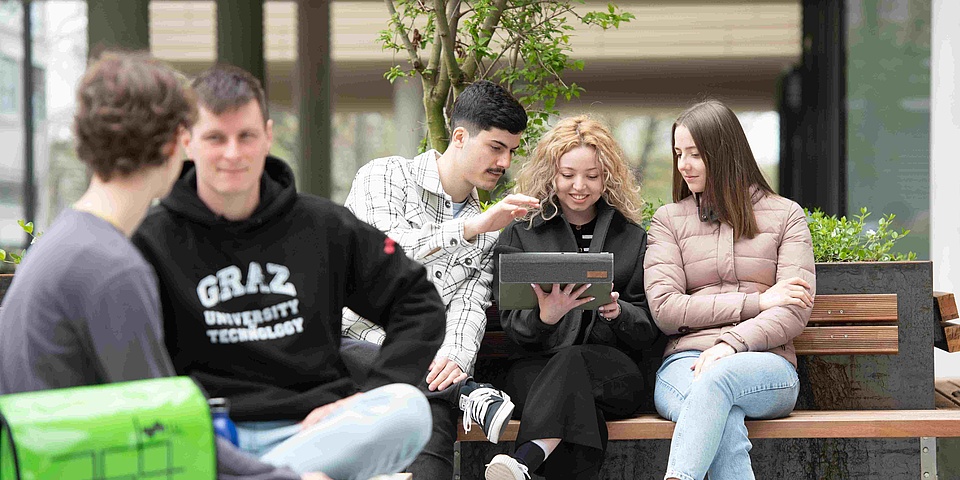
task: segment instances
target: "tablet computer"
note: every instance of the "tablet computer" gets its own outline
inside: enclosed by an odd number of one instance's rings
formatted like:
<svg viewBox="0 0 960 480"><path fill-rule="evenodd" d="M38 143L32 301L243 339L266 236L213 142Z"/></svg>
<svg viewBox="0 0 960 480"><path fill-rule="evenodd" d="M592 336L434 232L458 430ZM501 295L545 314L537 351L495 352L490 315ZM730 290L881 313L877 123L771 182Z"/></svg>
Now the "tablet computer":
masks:
<svg viewBox="0 0 960 480"><path fill-rule="evenodd" d="M530 284L538 283L545 292L550 292L554 284L558 284L562 287L572 283L577 287L588 283L592 285L579 298L595 297L594 301L589 302L576 308L578 310L594 309L610 302L610 295L612 290L614 258L613 253L533 252L500 254L499 259L499 289L498 310L534 309L538 304L538 299Z"/></svg>

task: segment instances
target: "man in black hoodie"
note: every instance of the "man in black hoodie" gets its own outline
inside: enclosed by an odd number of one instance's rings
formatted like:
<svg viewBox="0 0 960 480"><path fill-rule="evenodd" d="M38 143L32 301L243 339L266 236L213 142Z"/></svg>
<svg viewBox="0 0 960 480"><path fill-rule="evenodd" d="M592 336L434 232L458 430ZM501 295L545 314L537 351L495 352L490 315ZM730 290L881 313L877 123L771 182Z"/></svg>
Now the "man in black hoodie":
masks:
<svg viewBox="0 0 960 480"><path fill-rule="evenodd" d="M184 143L190 159L169 196L149 213L133 240L158 272L167 345L176 370L197 379L212 396L228 397L238 428L241 448L270 463L288 465L298 471L322 471L334 478L363 478L404 468L416 456L430 435L431 421L426 399L414 388L440 345L444 326L444 305L421 265L407 258L387 237L328 200L296 192L292 171L283 161L268 155L273 133L261 86L252 75L234 67L216 65L192 82L199 101L199 118ZM385 327L387 339L373 368L358 384L349 376L339 355L341 310L346 306Z"/></svg>

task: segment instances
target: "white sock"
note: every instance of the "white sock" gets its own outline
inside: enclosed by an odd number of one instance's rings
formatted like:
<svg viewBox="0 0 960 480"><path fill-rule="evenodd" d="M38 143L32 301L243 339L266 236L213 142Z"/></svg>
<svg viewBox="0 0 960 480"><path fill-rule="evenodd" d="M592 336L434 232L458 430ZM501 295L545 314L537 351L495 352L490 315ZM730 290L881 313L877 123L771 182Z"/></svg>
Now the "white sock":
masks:
<svg viewBox="0 0 960 480"><path fill-rule="evenodd" d="M540 439L530 441L540 447L544 452L544 460L549 457L552 452L556 447L556 445L552 446L548 446L546 442Z"/></svg>

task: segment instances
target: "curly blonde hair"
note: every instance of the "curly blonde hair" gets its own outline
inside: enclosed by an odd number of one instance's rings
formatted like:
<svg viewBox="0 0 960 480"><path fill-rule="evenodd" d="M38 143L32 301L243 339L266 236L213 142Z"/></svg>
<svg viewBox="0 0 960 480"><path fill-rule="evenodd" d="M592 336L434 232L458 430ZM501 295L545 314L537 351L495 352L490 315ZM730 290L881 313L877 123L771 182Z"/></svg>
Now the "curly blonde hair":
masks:
<svg viewBox="0 0 960 480"><path fill-rule="evenodd" d="M626 162L622 151L606 126L586 115L564 118L540 139L531 157L520 169L514 191L541 199L541 209L529 212L522 220L531 221L538 215L548 220L557 215L560 210L557 198L555 178L558 172L560 157L574 149L584 146L593 148L597 154L603 177L604 190L602 196L608 204L620 211L629 220L638 224L642 222L640 187Z"/></svg>

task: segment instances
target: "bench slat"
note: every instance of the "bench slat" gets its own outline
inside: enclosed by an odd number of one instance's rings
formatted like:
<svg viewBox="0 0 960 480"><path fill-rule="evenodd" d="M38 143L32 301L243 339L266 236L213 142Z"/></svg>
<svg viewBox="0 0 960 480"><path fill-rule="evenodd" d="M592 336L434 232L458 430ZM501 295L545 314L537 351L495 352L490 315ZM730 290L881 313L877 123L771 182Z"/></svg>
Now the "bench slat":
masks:
<svg viewBox="0 0 960 480"><path fill-rule="evenodd" d="M941 321L951 320L960 318L960 316L953 293L943 292L933 292L939 311L941 317Z"/></svg>
<svg viewBox="0 0 960 480"><path fill-rule="evenodd" d="M832 354L836 355L857 354L898 354L898 326L835 326L833 327L807 327L793 342L798 355L817 355Z"/></svg>
<svg viewBox="0 0 960 480"><path fill-rule="evenodd" d="M937 378L935 381L935 404L937 408L945 408L960 409L960 379L956 378Z"/></svg>
<svg viewBox="0 0 960 480"><path fill-rule="evenodd" d="M488 331L485 334L478 353L478 358L505 358L509 356L511 349L510 341L502 331Z"/></svg>
<svg viewBox="0 0 960 480"><path fill-rule="evenodd" d="M838 355L859 354L898 354L898 326L832 326L830 327L808 327L793 341L798 355L813 355L834 354ZM506 358L511 350L510 342L504 332L486 332L479 353L479 358Z"/></svg>
<svg viewBox="0 0 960 480"><path fill-rule="evenodd" d="M938 409L934 410L877 410L855 411L796 411L786 418L771 420L748 420L746 424L751 438L879 438L960 437L960 409ZM671 439L675 423L663 419L654 414L645 414L635 418L608 422L609 440ZM486 441L480 428L475 426L468 434L464 434L461 424L458 437L459 441ZM515 441L519 426L519 421L510 421L501 441Z"/></svg>
<svg viewBox="0 0 960 480"><path fill-rule="evenodd" d="M858 294L856 295L816 295L814 305L809 322L811 324L854 323L866 322L873 323L897 323L898 317L897 294Z"/></svg>

